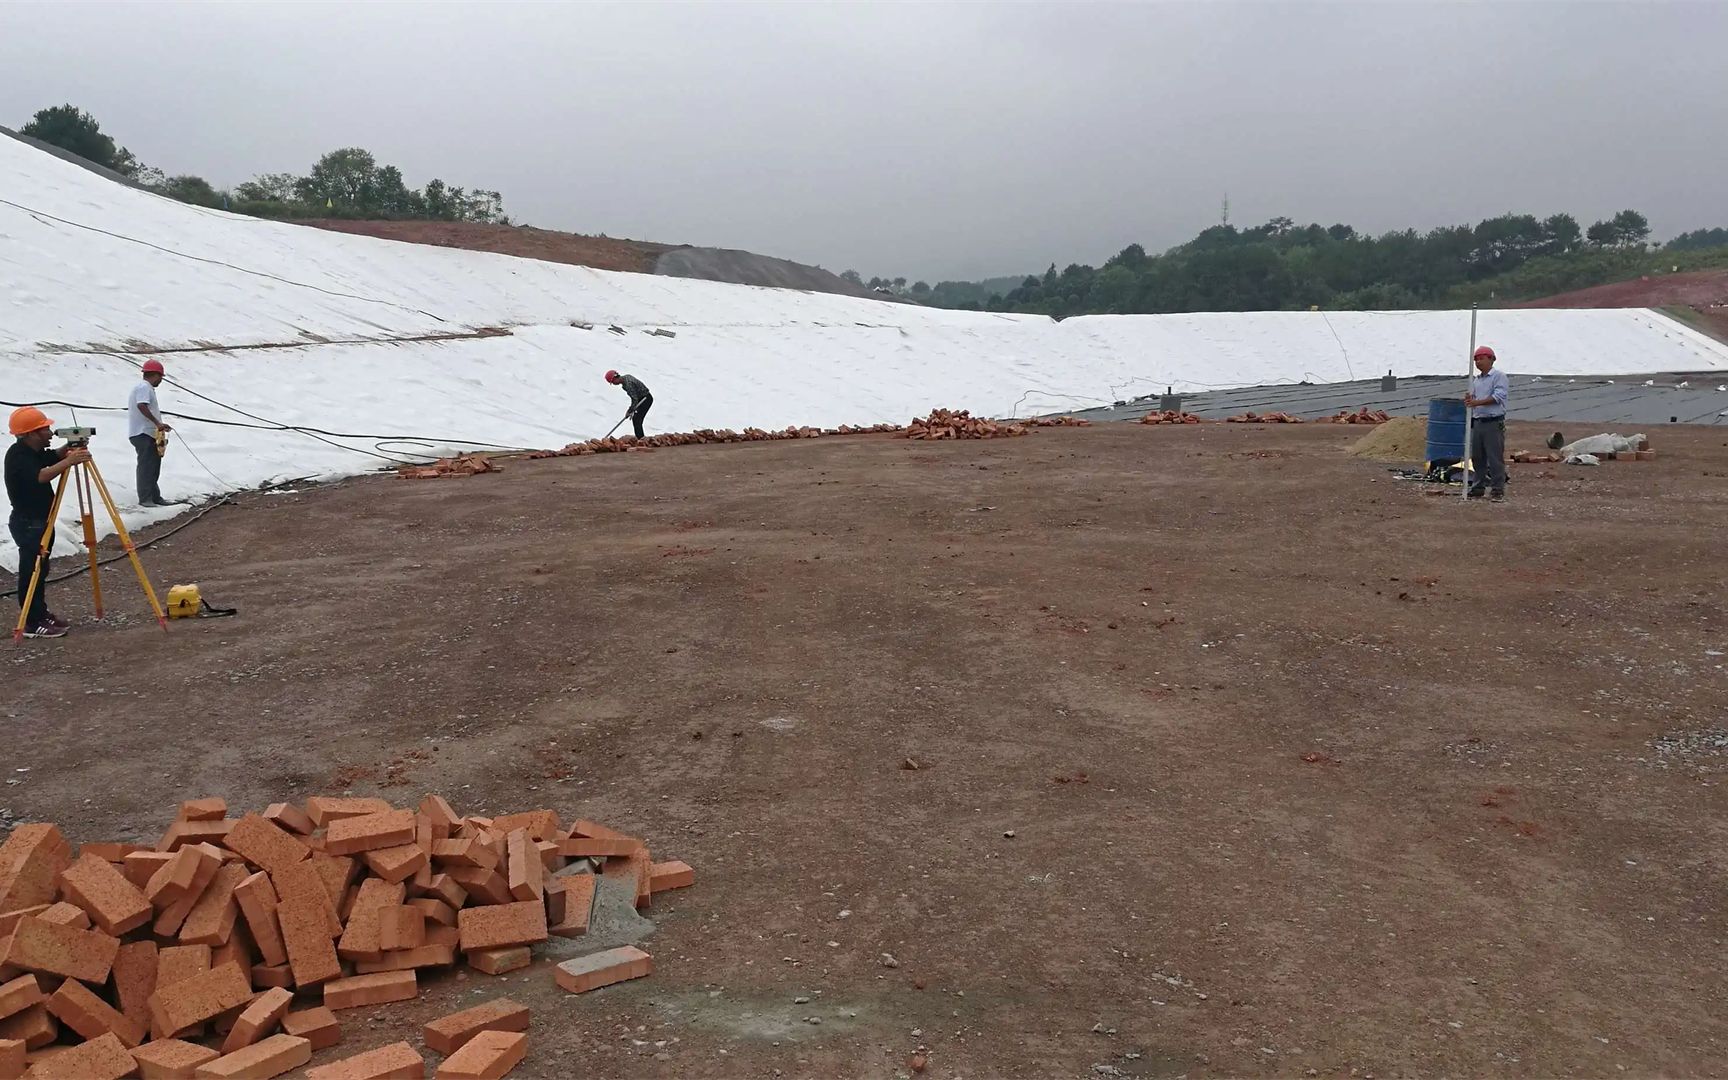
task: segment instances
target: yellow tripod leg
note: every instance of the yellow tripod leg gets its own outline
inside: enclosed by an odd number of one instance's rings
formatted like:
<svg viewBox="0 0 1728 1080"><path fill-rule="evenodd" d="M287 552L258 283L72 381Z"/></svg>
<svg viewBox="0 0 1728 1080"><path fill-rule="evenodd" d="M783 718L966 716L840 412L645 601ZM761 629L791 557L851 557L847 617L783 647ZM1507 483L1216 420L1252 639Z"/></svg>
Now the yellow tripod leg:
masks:
<svg viewBox="0 0 1728 1080"><path fill-rule="evenodd" d="M75 481L85 544L88 554L92 583L95 618L104 618L104 610L94 518L94 497L90 489L87 477L80 472Z"/></svg>
<svg viewBox="0 0 1728 1080"><path fill-rule="evenodd" d="M100 473L92 460L80 466L87 469L97 492L109 513L119 539L130 560L159 624L165 633L168 629L166 615L138 557L134 544L122 521L121 517Z"/></svg>
<svg viewBox="0 0 1728 1080"><path fill-rule="evenodd" d="M67 484L68 476L64 471L59 478L44 534L39 549L39 556L29 584L21 601L20 613L14 632L14 643L22 641L29 610L42 579L46 575L48 555L51 550L58 514ZM21 549L18 556L21 561L25 556Z"/></svg>

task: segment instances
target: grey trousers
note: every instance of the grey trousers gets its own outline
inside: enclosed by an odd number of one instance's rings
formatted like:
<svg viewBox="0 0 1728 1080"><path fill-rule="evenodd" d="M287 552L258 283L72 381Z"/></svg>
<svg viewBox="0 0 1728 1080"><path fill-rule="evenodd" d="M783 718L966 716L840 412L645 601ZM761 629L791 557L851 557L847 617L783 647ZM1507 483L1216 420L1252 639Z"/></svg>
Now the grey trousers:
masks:
<svg viewBox="0 0 1728 1080"><path fill-rule="evenodd" d="M1490 419L1472 419L1471 424L1471 459L1476 473L1471 487L1478 491L1485 486L1494 492L1503 492L1506 484L1504 416Z"/></svg>
<svg viewBox="0 0 1728 1080"><path fill-rule="evenodd" d="M154 436L141 434L129 438L137 453L136 483L140 504L147 504L163 501L158 486L162 458L158 455Z"/></svg>

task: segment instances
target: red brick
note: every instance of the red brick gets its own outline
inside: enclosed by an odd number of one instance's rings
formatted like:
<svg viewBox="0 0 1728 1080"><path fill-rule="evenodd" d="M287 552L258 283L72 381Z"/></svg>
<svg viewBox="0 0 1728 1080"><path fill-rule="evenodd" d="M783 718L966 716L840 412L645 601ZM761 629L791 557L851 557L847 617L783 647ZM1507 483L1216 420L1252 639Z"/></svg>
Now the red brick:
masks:
<svg viewBox="0 0 1728 1080"><path fill-rule="evenodd" d="M233 933L239 910L234 895L236 887L250 875L246 867L237 863L227 863L219 867L212 881L194 904L180 930L179 939L182 944L208 944L214 946L226 943Z"/></svg>
<svg viewBox="0 0 1728 1080"><path fill-rule="evenodd" d="M17 1080L24 1075L27 1049L23 1041L14 1039L0 1039L0 1080Z"/></svg>
<svg viewBox="0 0 1728 1080"><path fill-rule="evenodd" d="M212 948L212 967L219 967L225 964L233 964L248 972L257 959L252 947L249 934L243 925L236 924L228 941Z"/></svg>
<svg viewBox="0 0 1728 1080"><path fill-rule="evenodd" d="M120 1039L111 1033L65 1050L32 1066L28 1075L31 1080L120 1080L132 1076L137 1067L137 1063Z"/></svg>
<svg viewBox="0 0 1728 1080"><path fill-rule="evenodd" d="M80 859L85 855L91 855L113 864L120 864L128 855L151 850L143 845L115 842L87 842L79 846L78 852Z"/></svg>
<svg viewBox="0 0 1728 1080"><path fill-rule="evenodd" d="M147 1029L145 1025L129 1019L75 979L67 979L47 1000L48 1011L65 1026L89 1041L112 1032L129 1048L144 1042Z"/></svg>
<svg viewBox="0 0 1728 1080"><path fill-rule="evenodd" d="M371 797L343 797L315 796L307 800L306 811L315 827L327 828L333 821L390 811L394 808L385 800Z"/></svg>
<svg viewBox="0 0 1728 1080"><path fill-rule="evenodd" d="M346 959L376 959L382 951L380 917L385 909L402 905L406 890L401 883L390 883L374 878L369 878L361 882L358 895L337 948L338 955Z"/></svg>
<svg viewBox="0 0 1728 1080"><path fill-rule="evenodd" d="M258 1042L275 1028L286 1014L293 1000L293 992L282 988L272 988L261 993L245 1006L221 1046L222 1054L230 1054Z"/></svg>
<svg viewBox="0 0 1728 1080"><path fill-rule="evenodd" d="M58 1035L58 1024L48 1012L45 1002L40 1002L12 1015L0 1019L0 1040L19 1040L24 1042L28 1050L34 1050L52 1043Z"/></svg>
<svg viewBox="0 0 1728 1080"><path fill-rule="evenodd" d="M70 846L56 826L44 822L18 825L0 846L0 911L10 911L54 902L59 874L72 862Z"/></svg>
<svg viewBox="0 0 1728 1080"><path fill-rule="evenodd" d="M254 964L250 970L250 979L255 989L284 988L293 988L295 984L291 967L285 963L280 965Z"/></svg>
<svg viewBox="0 0 1728 1080"><path fill-rule="evenodd" d="M302 810L292 804L284 802L271 804L266 808L263 817L290 833L308 837L317 829L310 817Z"/></svg>
<svg viewBox="0 0 1728 1080"><path fill-rule="evenodd" d="M325 1049L338 1043L341 1037L340 1025L334 1013L323 1005L302 1010L290 1012L283 1017L282 1028L284 1033L308 1039L314 1051Z"/></svg>
<svg viewBox="0 0 1728 1080"><path fill-rule="evenodd" d="M61 901L50 906L33 917L52 924L87 930L91 928L91 921L87 912L78 906L69 902Z"/></svg>
<svg viewBox="0 0 1728 1080"><path fill-rule="evenodd" d="M250 813L237 821L224 840L225 846L262 870L273 873L306 859L310 854L310 849L300 840L261 815Z"/></svg>
<svg viewBox="0 0 1728 1080"><path fill-rule="evenodd" d="M428 1048L442 1055L452 1054L474 1036L484 1031L515 1032L527 1032L530 1021L530 1011L528 1007L506 997L501 997L459 1012L446 1015L424 1025L423 1038Z"/></svg>
<svg viewBox="0 0 1728 1080"><path fill-rule="evenodd" d="M285 894L278 908L279 923L289 963L293 971L296 985L301 988L309 987L340 975L341 967L328 924L334 917L321 885L313 879L311 891Z"/></svg>
<svg viewBox="0 0 1728 1080"><path fill-rule="evenodd" d="M99 928L112 936L120 936L149 922L153 913L152 906L141 890L126 879L113 863L91 854L84 854L61 874L61 885L65 895L85 911Z"/></svg>
<svg viewBox="0 0 1728 1080"><path fill-rule="evenodd" d="M235 887L234 897L264 963L272 967L287 963L286 951L281 935L277 911L278 900L273 883L266 873L258 872L247 877Z"/></svg>
<svg viewBox="0 0 1728 1080"><path fill-rule="evenodd" d="M424 912L410 905L386 907L380 913L380 948L387 952L418 948L425 944L426 917Z"/></svg>
<svg viewBox="0 0 1728 1080"><path fill-rule="evenodd" d="M566 864L566 859L559 851L559 841L535 841L533 845L545 871L552 872L562 868Z"/></svg>
<svg viewBox="0 0 1728 1080"><path fill-rule="evenodd" d="M127 879L142 890L146 890L150 882L162 867L171 863L177 858L177 853L167 853L150 850L130 853L121 860L121 871Z"/></svg>
<svg viewBox="0 0 1728 1080"><path fill-rule="evenodd" d="M544 867L526 829L516 829L507 835L507 881L512 897L519 901L538 901L544 897Z"/></svg>
<svg viewBox="0 0 1728 1080"><path fill-rule="evenodd" d="M559 963L554 970L554 979L560 987L571 993L580 993L628 980L644 977L652 973L653 967L651 955L633 946L624 946Z"/></svg>
<svg viewBox="0 0 1728 1080"><path fill-rule="evenodd" d="M462 908L467 898L467 891L446 873L434 874L423 890L419 890L420 895L440 900L454 909Z"/></svg>
<svg viewBox="0 0 1728 1080"><path fill-rule="evenodd" d="M693 869L680 860L652 864L650 868L650 888L651 892L688 887L694 884Z"/></svg>
<svg viewBox="0 0 1728 1080"><path fill-rule="evenodd" d="M397 1042L357 1055L342 1059L308 1070L305 1080L422 1080L425 1076L425 1064L420 1052L406 1042Z"/></svg>
<svg viewBox="0 0 1728 1080"><path fill-rule="evenodd" d="M199 1066L193 1075L200 1080L268 1080L307 1063L312 1052L309 1040L285 1034L278 1034Z"/></svg>
<svg viewBox="0 0 1728 1080"><path fill-rule="evenodd" d="M475 867L459 866L450 868L446 875L462 889L474 903L493 905L513 902L505 877L497 871Z"/></svg>
<svg viewBox="0 0 1728 1080"><path fill-rule="evenodd" d="M283 909L291 898L301 897L318 910L326 925L326 933L332 938L339 937L342 932L342 923L338 916L336 906L341 901L342 891L331 892L337 874L345 875L351 872L352 860L340 860L348 866L323 862L323 856L316 855L305 863L297 864L271 878L278 896L278 915L281 922Z"/></svg>
<svg viewBox="0 0 1728 1080"><path fill-rule="evenodd" d="M498 859L491 848L474 838L433 841L433 858L435 863L441 866L452 868L470 867L490 870L498 867Z"/></svg>
<svg viewBox="0 0 1728 1080"><path fill-rule="evenodd" d="M416 837L414 812L405 810L390 810L367 815L336 820L326 830L324 851L330 855L349 855L377 849L412 844Z"/></svg>
<svg viewBox="0 0 1728 1080"><path fill-rule="evenodd" d="M652 862L648 849L644 848L631 855L623 858L611 858L607 860L602 872L607 878L622 878L636 881L636 907L640 908L648 906L651 895L650 880Z"/></svg>
<svg viewBox="0 0 1728 1080"><path fill-rule="evenodd" d="M408 901L408 905L420 911L428 924L439 924L453 927L456 923L456 909L445 901L434 897L418 897Z"/></svg>
<svg viewBox="0 0 1728 1080"><path fill-rule="evenodd" d="M55 925L33 916L19 921L12 933L0 946L0 971L9 966L45 974L58 975L98 984L106 982L120 944L118 939L98 931Z"/></svg>
<svg viewBox="0 0 1728 1080"><path fill-rule="evenodd" d="M427 853L416 842L403 845L366 851L363 856L366 865L379 877L389 882L403 882L428 865Z"/></svg>
<svg viewBox="0 0 1728 1080"><path fill-rule="evenodd" d="M561 937L575 937L585 935L589 926L594 899L596 894L597 880L592 874L576 874L557 879L562 885L562 916L555 924L549 927L549 932Z"/></svg>
<svg viewBox="0 0 1728 1080"><path fill-rule="evenodd" d="M464 909L458 912L458 924L462 950L468 951L515 945L525 945L547 940L548 932L543 904L535 900Z"/></svg>
<svg viewBox="0 0 1728 1080"><path fill-rule="evenodd" d="M159 963L157 943L150 941L139 941L121 944L110 972L119 1009L127 1018L147 1030L149 1025L148 999L155 989Z"/></svg>
<svg viewBox="0 0 1728 1080"><path fill-rule="evenodd" d="M643 845L641 841L631 837L613 838L582 838L561 839L558 843L559 853L567 858L629 856L642 849Z"/></svg>
<svg viewBox="0 0 1728 1080"><path fill-rule="evenodd" d="M167 865L144 889L159 914L152 930L160 936L171 936L176 934L198 899L213 880L222 863L220 850L208 844L199 844L182 849L182 859Z"/></svg>
<svg viewBox="0 0 1728 1080"><path fill-rule="evenodd" d="M417 980L413 969L360 975L332 981L324 985L323 998L325 1006L333 1010L386 1003L411 999L417 995Z"/></svg>
<svg viewBox="0 0 1728 1080"><path fill-rule="evenodd" d="M153 1029L164 1036L171 1037L247 1002L252 996L252 987L246 974L233 965L226 965L167 985L160 984L150 999Z"/></svg>
<svg viewBox="0 0 1728 1080"><path fill-rule="evenodd" d="M459 1050L439 1065L436 1075L439 1080L501 1080L526 1056L527 1036L521 1032L487 1031L477 1035Z"/></svg>
<svg viewBox="0 0 1728 1080"><path fill-rule="evenodd" d="M39 916L49 910L54 904L42 904L6 912L0 915L0 946L4 945L4 939L9 936L20 920L27 917Z"/></svg>
<svg viewBox="0 0 1728 1080"><path fill-rule="evenodd" d="M379 959L357 961L355 965L356 974L365 974L444 966L454 963L456 951L454 943L424 944L411 949L384 952Z"/></svg>
<svg viewBox="0 0 1728 1080"><path fill-rule="evenodd" d="M464 953L470 967L485 974L496 975L526 967L532 962L532 955L528 946L509 946L496 948L476 950Z"/></svg>
<svg viewBox="0 0 1728 1080"><path fill-rule="evenodd" d="M35 974L25 974L0 983L0 1018L10 1017L44 1001L44 995Z"/></svg>
<svg viewBox="0 0 1728 1080"><path fill-rule="evenodd" d="M443 797L436 795L427 795L419 806L419 813L425 816L433 822L436 839L441 839L449 836L459 827L461 820Z"/></svg>
<svg viewBox="0 0 1728 1080"><path fill-rule="evenodd" d="M211 948L206 945L161 947L158 952L155 988L160 989L204 973L211 969Z"/></svg>
<svg viewBox="0 0 1728 1080"><path fill-rule="evenodd" d="M210 797L181 802L177 820L190 821L221 820L227 816L227 805L225 800L219 797Z"/></svg>
<svg viewBox="0 0 1728 1080"><path fill-rule="evenodd" d="M217 1051L187 1041L176 1039L159 1039L134 1049L131 1054L140 1067L142 1080L193 1080L197 1067L220 1056Z"/></svg>
<svg viewBox="0 0 1728 1080"><path fill-rule="evenodd" d="M562 832L557 811L543 809L505 815L493 819L491 829L507 833L519 829L525 829L534 840L553 840L562 838L566 833Z"/></svg>
<svg viewBox="0 0 1728 1080"><path fill-rule="evenodd" d="M157 850L171 852L192 844L220 844L235 823L231 818L221 820L177 821L172 824L157 844Z"/></svg>

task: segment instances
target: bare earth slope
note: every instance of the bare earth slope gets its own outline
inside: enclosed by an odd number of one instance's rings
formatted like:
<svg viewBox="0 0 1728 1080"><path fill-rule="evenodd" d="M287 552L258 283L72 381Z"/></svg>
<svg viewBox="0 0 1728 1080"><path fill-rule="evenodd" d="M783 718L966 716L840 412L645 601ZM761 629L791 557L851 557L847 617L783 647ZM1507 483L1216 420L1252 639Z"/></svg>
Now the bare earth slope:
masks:
<svg viewBox="0 0 1728 1080"><path fill-rule="evenodd" d="M1721 340L1728 341L1728 270L1719 269L1663 275L1607 284L1513 305L1528 308L1665 308L1683 320Z"/></svg>

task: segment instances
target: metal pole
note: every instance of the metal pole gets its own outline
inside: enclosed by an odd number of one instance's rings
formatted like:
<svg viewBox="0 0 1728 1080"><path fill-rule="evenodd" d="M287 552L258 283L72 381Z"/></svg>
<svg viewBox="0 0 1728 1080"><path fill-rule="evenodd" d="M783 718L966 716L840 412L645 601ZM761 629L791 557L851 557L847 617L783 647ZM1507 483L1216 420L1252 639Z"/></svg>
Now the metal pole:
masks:
<svg viewBox="0 0 1728 1080"><path fill-rule="evenodd" d="M1471 409L1467 406L1465 412L1463 459L1460 464L1462 483L1461 497L1467 501L1471 485L1469 466L1471 459ZM1473 380L1474 364L1477 330L1477 305L1473 302L1471 311L1469 357L1467 361L1466 393L1468 396Z"/></svg>

